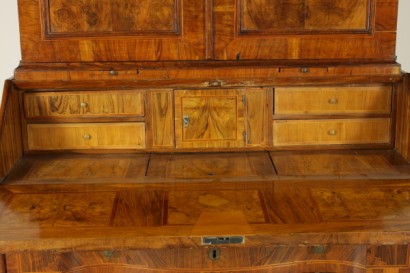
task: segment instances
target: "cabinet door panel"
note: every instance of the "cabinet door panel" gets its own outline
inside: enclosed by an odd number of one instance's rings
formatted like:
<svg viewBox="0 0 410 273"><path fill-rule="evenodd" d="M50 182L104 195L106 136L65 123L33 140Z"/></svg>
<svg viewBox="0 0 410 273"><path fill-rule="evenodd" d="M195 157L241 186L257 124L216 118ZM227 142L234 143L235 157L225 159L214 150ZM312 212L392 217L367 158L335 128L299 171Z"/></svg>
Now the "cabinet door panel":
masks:
<svg viewBox="0 0 410 273"><path fill-rule="evenodd" d="M48 0L47 4L48 29L48 34L57 34L94 35L108 33L147 33L152 32L167 33L177 33L179 26L179 1L175 0L128 0L124 1L96 0Z"/></svg>
<svg viewBox="0 0 410 273"><path fill-rule="evenodd" d="M204 1L180 0L125 0L19 0L20 12L20 18L22 49L22 58L24 62L81 62L118 61L193 60L204 59L206 54Z"/></svg>
<svg viewBox="0 0 410 273"><path fill-rule="evenodd" d="M333 1L321 0L310 0L306 1L296 0L281 1L277 0L214 0L215 38L214 36L215 58L225 60L258 59L387 59L395 60L395 48L396 28L393 23L398 19L394 16L384 16L388 14L394 14L394 6L397 5L397 0L337 0Z"/></svg>
<svg viewBox="0 0 410 273"><path fill-rule="evenodd" d="M176 120L176 133L177 147L186 148L211 147L240 147L246 145L243 136L245 128L243 98L244 90L177 90L175 94Z"/></svg>
<svg viewBox="0 0 410 273"><path fill-rule="evenodd" d="M291 0L287 1L271 0L241 0L239 8L240 22L240 30L243 32L280 32L299 31L304 32L329 30L327 31L344 30L367 31L368 25L370 2L369 0L336 0L332 1L316 0Z"/></svg>

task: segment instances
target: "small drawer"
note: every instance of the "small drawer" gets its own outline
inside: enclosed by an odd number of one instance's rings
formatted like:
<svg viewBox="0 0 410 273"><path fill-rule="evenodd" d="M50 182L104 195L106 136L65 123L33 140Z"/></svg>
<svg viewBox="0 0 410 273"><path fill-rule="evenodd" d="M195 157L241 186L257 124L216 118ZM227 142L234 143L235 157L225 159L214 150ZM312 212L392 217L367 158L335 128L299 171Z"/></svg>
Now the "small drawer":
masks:
<svg viewBox="0 0 410 273"><path fill-rule="evenodd" d="M373 144L390 143L390 119L386 118L376 118L372 119L341 119L333 120L329 119L311 120L278 120L273 123L274 146L310 145L337 144Z"/></svg>
<svg viewBox="0 0 410 273"><path fill-rule="evenodd" d="M46 92L26 93L24 96L25 118L45 118L49 117L70 118L82 116L96 117L97 116L144 116L144 91L79 91L77 92Z"/></svg>
<svg viewBox="0 0 410 273"><path fill-rule="evenodd" d="M294 114L296 115L305 114L390 114L391 110L392 87L386 86L367 86L362 87L303 87L275 88L275 114Z"/></svg>
<svg viewBox="0 0 410 273"><path fill-rule="evenodd" d="M78 123L76 124L30 124L27 126L28 140L28 146L29 150L55 150L78 149L140 149L145 148L145 123Z"/></svg>

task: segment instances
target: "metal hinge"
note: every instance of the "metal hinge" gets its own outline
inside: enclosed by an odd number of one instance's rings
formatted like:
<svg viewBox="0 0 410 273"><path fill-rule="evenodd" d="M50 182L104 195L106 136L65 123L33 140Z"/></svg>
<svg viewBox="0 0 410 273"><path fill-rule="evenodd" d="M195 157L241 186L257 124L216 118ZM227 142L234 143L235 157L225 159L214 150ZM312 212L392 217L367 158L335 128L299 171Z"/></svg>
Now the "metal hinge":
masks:
<svg viewBox="0 0 410 273"><path fill-rule="evenodd" d="M244 95L243 94L242 99L243 106L246 106L246 95Z"/></svg>

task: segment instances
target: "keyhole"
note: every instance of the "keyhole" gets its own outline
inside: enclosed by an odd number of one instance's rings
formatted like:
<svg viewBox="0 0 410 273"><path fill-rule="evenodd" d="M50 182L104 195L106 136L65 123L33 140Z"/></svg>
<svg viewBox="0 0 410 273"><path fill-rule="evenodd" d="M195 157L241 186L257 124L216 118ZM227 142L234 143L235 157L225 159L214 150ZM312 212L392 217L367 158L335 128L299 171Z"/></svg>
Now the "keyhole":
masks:
<svg viewBox="0 0 410 273"><path fill-rule="evenodd" d="M210 250L209 248L209 252L208 254L210 259L214 261L216 261L220 259L221 252L220 249L216 248L211 248Z"/></svg>

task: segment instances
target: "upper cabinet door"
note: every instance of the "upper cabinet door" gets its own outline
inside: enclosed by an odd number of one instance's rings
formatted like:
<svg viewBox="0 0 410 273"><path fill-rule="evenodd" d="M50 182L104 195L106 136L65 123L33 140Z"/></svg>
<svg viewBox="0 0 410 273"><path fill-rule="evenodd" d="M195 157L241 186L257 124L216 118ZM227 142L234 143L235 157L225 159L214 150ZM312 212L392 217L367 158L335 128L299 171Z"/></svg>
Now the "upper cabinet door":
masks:
<svg viewBox="0 0 410 273"><path fill-rule="evenodd" d="M201 60L206 58L205 28L206 22L204 1L184 0L19 0L22 50L22 57L24 62L78 62L113 61L145 61L168 60Z"/></svg>
<svg viewBox="0 0 410 273"><path fill-rule="evenodd" d="M223 60L262 59L370 59L395 60L396 21L397 17L397 0L214 0L215 58Z"/></svg>

